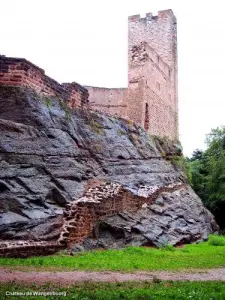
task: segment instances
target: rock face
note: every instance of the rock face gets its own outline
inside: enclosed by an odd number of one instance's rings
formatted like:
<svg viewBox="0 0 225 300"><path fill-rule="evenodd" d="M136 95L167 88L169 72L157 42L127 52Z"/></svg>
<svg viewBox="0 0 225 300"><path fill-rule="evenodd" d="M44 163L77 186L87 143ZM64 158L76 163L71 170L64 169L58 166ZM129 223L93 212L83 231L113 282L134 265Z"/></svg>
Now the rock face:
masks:
<svg viewBox="0 0 225 300"><path fill-rule="evenodd" d="M170 157L180 155L179 145L166 144L162 140L149 137L143 129L133 124L129 121L77 109L70 111L62 100L55 98L47 98L41 97L31 90L23 88L0 86L0 240L5 241L56 241L61 235L66 218L63 214L65 207L84 196L93 179L98 181L118 184L131 195L131 199L147 198L146 203L142 201L142 207L138 207L130 212L123 207L111 213L101 215L95 212L94 224L86 234L87 238L80 247L119 247L126 244L147 245L157 245L165 241L170 243L177 244L205 239L208 234L218 229L213 217L203 206L200 200L187 184L185 176L173 162ZM169 186L175 184L180 184L180 188L176 190L163 190L164 186ZM159 188L158 193L154 199L154 203L149 200L151 195L155 187ZM130 200L130 195L125 202ZM107 198L103 199L107 204Z"/></svg>

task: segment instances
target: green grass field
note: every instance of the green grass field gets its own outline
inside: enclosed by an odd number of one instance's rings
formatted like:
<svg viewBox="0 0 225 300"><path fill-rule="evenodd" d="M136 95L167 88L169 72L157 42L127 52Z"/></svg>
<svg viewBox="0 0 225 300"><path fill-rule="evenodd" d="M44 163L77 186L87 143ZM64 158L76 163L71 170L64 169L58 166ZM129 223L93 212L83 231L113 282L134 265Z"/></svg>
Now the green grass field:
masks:
<svg viewBox="0 0 225 300"><path fill-rule="evenodd" d="M25 259L0 258L0 266L23 266L35 268L50 269L61 270L59 269L78 270L101 270L124 271L151 270L172 270L214 268L225 267L225 238L223 237L211 236L209 241L197 244L191 244L181 248L176 248L169 246L160 249L143 247L129 247L119 250L100 250L75 254L72 256L61 253L55 255L43 257L33 257Z"/></svg>
<svg viewBox="0 0 225 300"><path fill-rule="evenodd" d="M28 286L23 286L16 284L8 284L0 285L0 299L44 299L67 299L86 300L90 299L95 300L109 300L126 299L132 300L136 299L139 300L143 299L154 300L161 300L176 299L183 300L187 299L196 300L225 300L225 284L221 282L172 282L166 281L158 283L142 282L110 283L100 283L92 284L88 283L76 285L69 287L62 287L51 285L47 285L36 287L35 284ZM25 293L28 292L57 292L66 293L66 297L62 295L60 296L24 296L26 295L17 296L9 295L13 292Z"/></svg>

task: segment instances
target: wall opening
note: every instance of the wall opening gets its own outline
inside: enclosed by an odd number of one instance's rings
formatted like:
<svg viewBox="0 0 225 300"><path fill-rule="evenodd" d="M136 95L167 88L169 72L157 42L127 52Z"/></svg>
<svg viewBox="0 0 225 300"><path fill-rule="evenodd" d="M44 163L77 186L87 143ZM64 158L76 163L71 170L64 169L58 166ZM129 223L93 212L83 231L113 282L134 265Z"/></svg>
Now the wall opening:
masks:
<svg viewBox="0 0 225 300"><path fill-rule="evenodd" d="M157 90L161 91L160 90L160 83L158 82L156 82L156 86Z"/></svg>
<svg viewBox="0 0 225 300"><path fill-rule="evenodd" d="M147 102L145 105L145 116L144 125L144 129L147 130L149 129L149 106Z"/></svg>

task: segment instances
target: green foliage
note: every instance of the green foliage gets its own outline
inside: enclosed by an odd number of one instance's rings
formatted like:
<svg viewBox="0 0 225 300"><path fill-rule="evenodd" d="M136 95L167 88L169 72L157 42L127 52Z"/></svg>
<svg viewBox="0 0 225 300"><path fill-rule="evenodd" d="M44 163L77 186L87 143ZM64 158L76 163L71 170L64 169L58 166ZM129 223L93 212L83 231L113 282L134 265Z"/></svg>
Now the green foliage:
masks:
<svg viewBox="0 0 225 300"><path fill-rule="evenodd" d="M91 118L90 117L89 124L93 132L95 132L97 134L103 135L104 133L104 131L101 126L95 119Z"/></svg>
<svg viewBox="0 0 225 300"><path fill-rule="evenodd" d="M199 150L194 151L192 157L188 162L191 172L192 182L191 180L192 186L196 193L200 196L204 203L212 212L215 216L217 221L221 228L225 228L225 220L224 216L225 212L225 127L221 127L212 130L210 134L207 135L206 140L207 148L204 152Z"/></svg>
<svg viewBox="0 0 225 300"><path fill-rule="evenodd" d="M123 249L117 250L94 251L81 253L76 253L72 256L61 253L54 255L43 257L33 257L25 259L4 258L0 258L0 266L28 266L34 268L46 269L54 270L58 269L63 270L68 269L79 270L105 270L120 271L149 270L174 270L196 268L206 268L225 267L225 262L224 258L225 246L216 246L212 245L208 242L202 242L204 243L186 245L185 248L176 248L172 246L167 246L162 248L138 247L128 247Z"/></svg>
<svg viewBox="0 0 225 300"><path fill-rule="evenodd" d="M64 99L62 99L58 97L58 99L61 109L64 110L66 118L69 120L70 120L71 116L71 110L68 106Z"/></svg>
<svg viewBox="0 0 225 300"><path fill-rule="evenodd" d="M170 244L166 244L162 245L161 249L165 250L166 251L172 251L172 252L176 250L174 246Z"/></svg>
<svg viewBox="0 0 225 300"><path fill-rule="evenodd" d="M180 170L183 171L187 178L189 183L191 183L192 177L191 171L190 167L188 163L188 159L183 156L182 153L182 147L178 140L171 140L170 138L166 137L162 137L151 135L150 134L150 138L154 140L157 149L160 153L162 157L166 160L170 161L174 166L175 167Z"/></svg>
<svg viewBox="0 0 225 300"><path fill-rule="evenodd" d="M188 159L186 158L182 155L180 156L172 156L170 159L170 160L172 163L172 164L185 173L189 183L191 184L192 180L192 174L190 166L189 162L188 164Z"/></svg>
<svg viewBox="0 0 225 300"><path fill-rule="evenodd" d="M209 244L215 246L225 246L225 238L224 236L214 235L210 235L209 238Z"/></svg>
<svg viewBox="0 0 225 300"><path fill-rule="evenodd" d="M50 296L12 296L12 298L16 297L16 299L35 299L37 298L41 300L46 299L64 299L87 300L122 300L120 299L129 300L158 300L163 299L167 300L171 299L178 300L187 300L191 299L196 300L224 300L225 290L225 286L223 282L216 281L206 282L183 282L161 281L154 277L153 282L146 281L144 282L129 282L107 283L92 283L88 282L75 284L70 286L62 286L58 284L46 284L39 286L32 284L27 285L17 284L15 282L5 283L0 285L0 295L1 299L10 299L10 296L6 296L6 292L47 292L52 291L57 292L66 293L66 297L58 295Z"/></svg>
<svg viewBox="0 0 225 300"><path fill-rule="evenodd" d="M51 99L47 97L43 97L43 101L48 108L52 107L52 99Z"/></svg>
<svg viewBox="0 0 225 300"><path fill-rule="evenodd" d="M126 135L126 132L124 130L120 129L119 128L118 133L119 136Z"/></svg>
<svg viewBox="0 0 225 300"><path fill-rule="evenodd" d="M42 99L46 106L50 109L53 105L54 101L56 101L56 98L61 108L65 113L66 118L69 120L71 116L71 110L67 105L66 101L63 99L57 96L55 96L51 98L44 96Z"/></svg>
<svg viewBox="0 0 225 300"><path fill-rule="evenodd" d="M163 153L163 157L180 156L182 155L182 147L179 141L175 140L172 140L168 137L163 137L152 135L150 135L150 138L154 140L157 149L162 155Z"/></svg>

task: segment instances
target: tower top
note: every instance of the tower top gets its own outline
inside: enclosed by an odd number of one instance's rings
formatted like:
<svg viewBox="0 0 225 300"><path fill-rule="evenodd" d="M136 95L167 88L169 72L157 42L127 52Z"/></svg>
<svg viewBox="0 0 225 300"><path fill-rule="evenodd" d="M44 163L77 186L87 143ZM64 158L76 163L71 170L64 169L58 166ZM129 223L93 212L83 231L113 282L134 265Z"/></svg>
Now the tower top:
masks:
<svg viewBox="0 0 225 300"><path fill-rule="evenodd" d="M130 23L131 22L135 22L140 21L142 22L155 20L156 21L161 19L170 18L174 18L172 19L176 20L176 18L172 10L170 9L166 10L158 11L158 13L157 15L153 15L153 13L149 12L150 13L146 13L146 17L145 18L141 18L140 14L134 15L128 17Z"/></svg>

